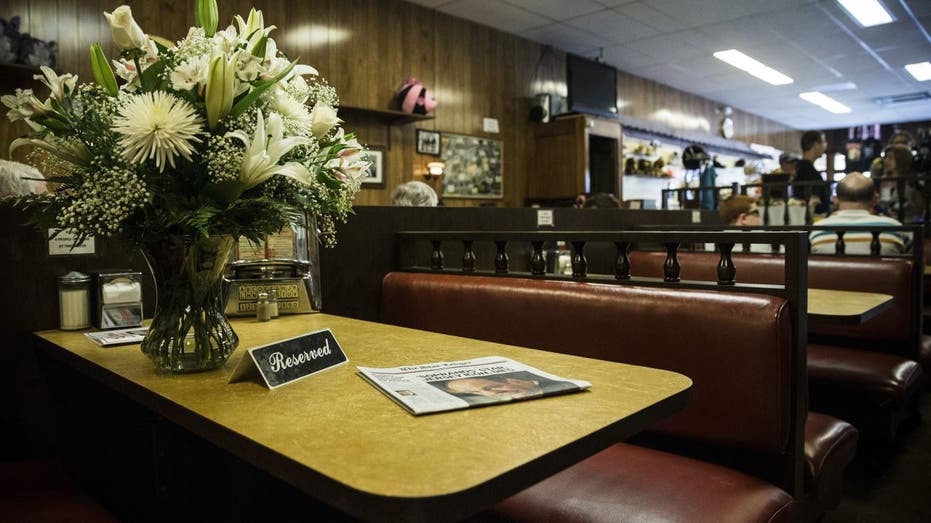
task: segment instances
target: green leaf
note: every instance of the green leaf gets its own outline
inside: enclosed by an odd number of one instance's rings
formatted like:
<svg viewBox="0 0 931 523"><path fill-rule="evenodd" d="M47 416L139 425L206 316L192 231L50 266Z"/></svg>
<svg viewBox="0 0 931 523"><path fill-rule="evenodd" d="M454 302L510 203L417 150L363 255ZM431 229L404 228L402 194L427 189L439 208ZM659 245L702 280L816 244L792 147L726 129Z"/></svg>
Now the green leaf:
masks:
<svg viewBox="0 0 931 523"><path fill-rule="evenodd" d="M166 62L163 60L159 60L147 68L146 70L142 72L141 79L142 86L145 91L151 91L155 89L157 85L158 76L163 72L166 66Z"/></svg>
<svg viewBox="0 0 931 523"><path fill-rule="evenodd" d="M148 36L156 45L157 50L160 55L169 49L174 47L175 43L168 39L157 35L153 35L149 34Z"/></svg>
<svg viewBox="0 0 931 523"><path fill-rule="evenodd" d="M283 71L273 78L261 83L254 87L252 91L238 102L234 106L230 114L234 117L238 116L251 106L266 90L273 86L290 73L293 68L297 63L296 59Z"/></svg>
<svg viewBox="0 0 931 523"><path fill-rule="evenodd" d="M243 192L243 184L236 180L230 180L211 185L207 191L210 197L224 205L229 205L238 200Z"/></svg>
<svg viewBox="0 0 931 523"><path fill-rule="evenodd" d="M55 134L60 135L65 133L71 130L71 127L67 124L60 121L56 119L51 118L47 118L39 122L39 123L55 133Z"/></svg>

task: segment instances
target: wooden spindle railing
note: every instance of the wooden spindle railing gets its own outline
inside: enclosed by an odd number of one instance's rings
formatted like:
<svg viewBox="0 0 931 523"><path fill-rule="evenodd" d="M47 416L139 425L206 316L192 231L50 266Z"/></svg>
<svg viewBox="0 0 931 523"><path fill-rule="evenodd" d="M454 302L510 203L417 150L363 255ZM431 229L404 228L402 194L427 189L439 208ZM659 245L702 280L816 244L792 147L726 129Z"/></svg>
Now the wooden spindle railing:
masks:
<svg viewBox="0 0 931 523"><path fill-rule="evenodd" d="M617 256L615 266L615 278L619 280L629 280L631 276L630 247L630 242L614 242L617 250Z"/></svg>
<svg viewBox="0 0 931 523"><path fill-rule="evenodd" d="M473 250L473 240L463 240L463 259L462 263L464 272L474 272L476 268L476 257Z"/></svg>
<svg viewBox="0 0 931 523"><path fill-rule="evenodd" d="M669 282L676 282L680 281L680 276L681 268L678 259L678 254L679 242L667 242L664 243L667 253L667 257L664 266L664 281Z"/></svg>
<svg viewBox="0 0 931 523"><path fill-rule="evenodd" d="M572 267L572 278L585 278L587 275L587 268L588 264L584 252L586 241L572 241L573 251L571 263Z"/></svg>
<svg viewBox="0 0 931 523"><path fill-rule="evenodd" d="M509 270L509 259L507 253L507 240L495 240L494 242L496 246L495 267L495 273L500 274L507 274Z"/></svg>

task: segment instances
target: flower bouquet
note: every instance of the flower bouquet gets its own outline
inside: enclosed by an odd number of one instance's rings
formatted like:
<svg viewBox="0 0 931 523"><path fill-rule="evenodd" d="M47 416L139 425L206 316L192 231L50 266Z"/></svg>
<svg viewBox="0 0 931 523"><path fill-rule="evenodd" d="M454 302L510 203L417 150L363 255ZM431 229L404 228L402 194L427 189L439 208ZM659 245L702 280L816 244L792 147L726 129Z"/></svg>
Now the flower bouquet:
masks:
<svg viewBox="0 0 931 523"><path fill-rule="evenodd" d="M197 0L196 25L177 43L143 33L127 5L105 14L121 56L109 63L98 43L91 47L90 54L95 83L78 84L77 77L44 67L38 78L51 90L48 99L41 101L28 89L1 98L11 121L25 120L34 132L11 143L11 151L27 144L35 147L28 157L58 189L50 193L21 197L16 203L32 212L32 219L38 226L70 229L80 242L89 235L113 236L142 249L154 273L158 292L156 314L141 348L163 372L186 372L214 368L224 363L239 341L222 312L221 277L233 245L241 236L257 243L291 223L301 223L306 216L315 217L322 241L333 244L336 224L346 218L369 164L359 143L339 126L337 93L312 68L287 59L270 36L275 26L265 27L262 12L254 10L222 31L217 31L218 15L216 0Z"/></svg>

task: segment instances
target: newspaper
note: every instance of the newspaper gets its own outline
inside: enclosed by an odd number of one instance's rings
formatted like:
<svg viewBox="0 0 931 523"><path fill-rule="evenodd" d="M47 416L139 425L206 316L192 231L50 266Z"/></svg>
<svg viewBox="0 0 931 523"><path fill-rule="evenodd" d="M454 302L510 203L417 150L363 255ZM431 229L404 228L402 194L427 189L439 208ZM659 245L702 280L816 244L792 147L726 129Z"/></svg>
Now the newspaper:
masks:
<svg viewBox="0 0 931 523"><path fill-rule="evenodd" d="M147 327L135 327L127 329L92 332L84 333L87 337L99 345L103 346L107 346L138 343L142 341L147 331Z"/></svg>
<svg viewBox="0 0 931 523"><path fill-rule="evenodd" d="M490 356L476 359L391 368L357 367L361 376L414 415L418 415L535 398L584 390L591 387L590 382L562 378L504 357Z"/></svg>

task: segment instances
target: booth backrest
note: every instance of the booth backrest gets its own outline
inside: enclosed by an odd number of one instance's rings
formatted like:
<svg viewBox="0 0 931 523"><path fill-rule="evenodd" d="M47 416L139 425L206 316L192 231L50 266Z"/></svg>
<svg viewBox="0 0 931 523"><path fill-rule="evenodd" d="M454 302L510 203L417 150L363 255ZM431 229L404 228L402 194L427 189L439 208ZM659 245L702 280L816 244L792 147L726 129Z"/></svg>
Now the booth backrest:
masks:
<svg viewBox="0 0 931 523"><path fill-rule="evenodd" d="M916 273L913 258L871 258L859 256L824 256L808 258L808 287L816 288L882 293L895 296L892 307L869 321L859 325L845 324L829 325L825 324L809 325L809 334L885 342L904 356L913 357L917 354L920 331L918 310L920 286L914 279ZM784 259L780 256L769 255L735 254L733 258L737 282L750 283L781 284L784 278ZM715 263L720 255L708 252L682 252L678 254L682 280L706 280L715 278ZM635 251L631 253L631 275L645 277L662 277L666 252Z"/></svg>
<svg viewBox="0 0 931 523"><path fill-rule="evenodd" d="M760 294L691 290L577 282L443 274L393 272L383 279L380 316L385 323L580 356L673 370L689 376L695 382L689 407L658 425L653 430L714 445L765 453L769 456L786 455L795 414L793 388L801 386L792 364L794 350L789 303L783 298Z"/></svg>

